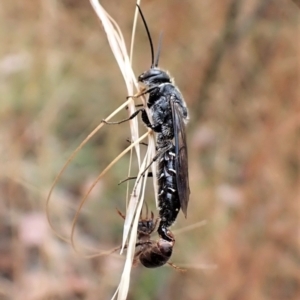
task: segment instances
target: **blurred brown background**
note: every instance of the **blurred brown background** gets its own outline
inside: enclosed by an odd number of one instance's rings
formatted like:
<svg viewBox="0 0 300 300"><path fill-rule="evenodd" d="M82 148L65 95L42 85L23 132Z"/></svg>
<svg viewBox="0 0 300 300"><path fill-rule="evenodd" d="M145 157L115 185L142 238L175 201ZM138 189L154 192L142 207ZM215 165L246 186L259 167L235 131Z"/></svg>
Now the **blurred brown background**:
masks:
<svg viewBox="0 0 300 300"><path fill-rule="evenodd" d="M190 111L190 120L187 130L188 138L191 194L188 218L180 214L173 231L206 219L208 225L176 235L176 245L172 261L178 265L195 266L183 274L167 267L151 270L139 266L133 269L128 299L150 300L173 299L202 300L249 300L272 299L285 300L300 299L300 99L299 71L300 65L299 23L300 9L293 0L237 0L161 1L142 1L142 7L156 45L161 30L164 34L160 66L169 70L184 95ZM87 260L75 254L70 245L61 241L51 232L45 217L45 199L55 176L71 152L101 120L126 100L126 89L101 25L87 0L0 1L0 132L1 166L0 191L0 299L56 300L110 299L119 281L124 260L113 255ZM119 153L128 146L126 139L130 136L128 124L103 128L76 157L57 185L50 203L50 215L57 231L67 237L70 233L70 225L80 199L97 174ZM76 230L76 245L83 248L110 249L119 245L122 237L122 220L115 211L116 206L124 212L126 185L116 186L127 175L129 156L125 156L96 187L80 215ZM101 3L118 22L129 46L135 2L106 0ZM134 69L137 75L150 66L150 50L143 26L139 19L134 56ZM153 210L153 196L146 199ZM117 119L127 116L125 111ZM149 183L149 196L153 192Z"/></svg>

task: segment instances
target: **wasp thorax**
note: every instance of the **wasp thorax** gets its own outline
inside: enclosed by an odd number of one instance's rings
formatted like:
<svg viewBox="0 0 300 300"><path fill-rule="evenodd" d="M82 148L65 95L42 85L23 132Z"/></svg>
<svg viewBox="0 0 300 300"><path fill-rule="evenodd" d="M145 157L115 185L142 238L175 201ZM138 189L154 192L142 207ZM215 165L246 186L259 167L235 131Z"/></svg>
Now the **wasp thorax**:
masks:
<svg viewBox="0 0 300 300"><path fill-rule="evenodd" d="M150 86L154 84L165 83L171 83L171 79L167 72L164 71L158 68L151 68L143 73L138 77L138 81Z"/></svg>

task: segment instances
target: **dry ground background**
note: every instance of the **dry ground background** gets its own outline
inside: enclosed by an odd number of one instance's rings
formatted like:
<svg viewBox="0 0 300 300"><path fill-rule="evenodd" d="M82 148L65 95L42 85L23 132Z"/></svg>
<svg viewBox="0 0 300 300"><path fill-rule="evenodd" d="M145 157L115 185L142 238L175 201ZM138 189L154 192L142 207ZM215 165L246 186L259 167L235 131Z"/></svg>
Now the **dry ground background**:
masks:
<svg viewBox="0 0 300 300"><path fill-rule="evenodd" d="M299 77L300 67L299 22L300 10L295 1L281 0L234 0L143 1L142 6L155 42L163 29L164 35L160 64L171 72L185 97L191 116L187 131L188 137L191 195L188 220L181 213L173 230L207 219L206 226L177 235L173 262L179 265L197 266L201 269L190 268L184 275L168 267L150 270L139 266L133 269L129 299L149 300L174 299L199 300L300 300L300 90ZM0 2L0 168L0 299L52 300L109 299L118 283L124 260L113 256L87 260L75 254L71 247L58 239L50 230L45 217L45 199L54 178L69 154L98 123L125 100L126 92L122 78L108 45L101 25L88 1L79 0L47 1L27 1L14 0ZM50 212L57 231L66 235L70 234L70 223L79 201L94 178L126 146L130 128L125 124L117 127L105 127L80 153L56 187L50 206ZM76 232L76 243L81 246L107 250L120 244L122 221L114 208L125 209L125 186L117 186L117 182L127 176L128 160L127 155L96 187L81 214ZM135 1L118 1L106 0L101 3L119 23L129 46ZM134 59L134 69L137 75L150 66L150 51L143 26L139 20ZM150 183L147 200L153 210L153 197ZM125 111L118 119L127 116Z"/></svg>

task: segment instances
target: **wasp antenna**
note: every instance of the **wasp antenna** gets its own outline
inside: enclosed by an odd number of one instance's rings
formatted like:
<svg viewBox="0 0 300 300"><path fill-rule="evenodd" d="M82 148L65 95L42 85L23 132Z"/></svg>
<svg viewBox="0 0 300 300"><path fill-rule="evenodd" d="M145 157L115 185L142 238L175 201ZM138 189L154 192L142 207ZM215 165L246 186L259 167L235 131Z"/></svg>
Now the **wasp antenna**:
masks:
<svg viewBox="0 0 300 300"><path fill-rule="evenodd" d="M163 32L161 32L159 37L159 41L158 45L157 54L155 61L154 67L158 67L158 65L161 49L163 34Z"/></svg>
<svg viewBox="0 0 300 300"><path fill-rule="evenodd" d="M138 9L144 24L148 37L150 45L151 51L151 68L155 67L154 66L154 50L152 40L149 29L148 28L145 18L139 5L137 3L136 5Z"/></svg>

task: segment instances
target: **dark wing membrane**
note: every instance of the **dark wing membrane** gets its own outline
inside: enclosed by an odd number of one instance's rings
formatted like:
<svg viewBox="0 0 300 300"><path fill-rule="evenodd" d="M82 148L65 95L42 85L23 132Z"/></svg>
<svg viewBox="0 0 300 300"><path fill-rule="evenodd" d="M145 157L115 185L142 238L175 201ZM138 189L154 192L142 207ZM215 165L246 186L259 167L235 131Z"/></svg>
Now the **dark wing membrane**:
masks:
<svg viewBox="0 0 300 300"><path fill-rule="evenodd" d="M189 199L190 191L189 185L188 166L188 157L186 140L185 129L185 125L182 114L180 108L178 104L171 100L170 101L170 105L172 110L173 124L174 131L175 149L175 156L176 154L175 160L176 176L177 188L181 206L181 208L186 218L187 215L187 208Z"/></svg>

